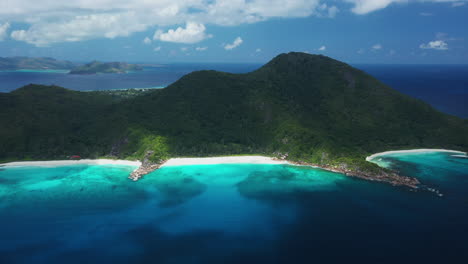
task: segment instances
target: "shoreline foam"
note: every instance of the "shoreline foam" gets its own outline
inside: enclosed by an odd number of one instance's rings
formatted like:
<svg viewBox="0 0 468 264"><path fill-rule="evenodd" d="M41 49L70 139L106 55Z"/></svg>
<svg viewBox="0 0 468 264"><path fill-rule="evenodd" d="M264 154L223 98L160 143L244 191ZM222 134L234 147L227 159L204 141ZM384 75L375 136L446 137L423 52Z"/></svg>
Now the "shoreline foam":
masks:
<svg viewBox="0 0 468 264"><path fill-rule="evenodd" d="M141 166L141 162L139 161L120 160L104 159L83 159L79 160L62 160L40 161L25 161L11 162L0 164L1 166L8 167L25 167L29 166L34 167L53 167L73 165L118 165L137 166Z"/></svg>
<svg viewBox="0 0 468 264"><path fill-rule="evenodd" d="M460 151L455 150L439 149L413 149L409 150L403 150L387 151L373 154L367 157L366 156L366 161L370 161L375 158L379 156L381 156L389 154L395 154L414 153L419 153L438 152L448 152L453 153L462 154L466 155L467 153Z"/></svg>
<svg viewBox="0 0 468 264"><path fill-rule="evenodd" d="M170 166L198 165L205 165L228 164L273 164L292 164L287 161L274 159L274 158L262 156L226 156L224 157L213 157L191 158L174 158L170 159L164 163L161 167Z"/></svg>

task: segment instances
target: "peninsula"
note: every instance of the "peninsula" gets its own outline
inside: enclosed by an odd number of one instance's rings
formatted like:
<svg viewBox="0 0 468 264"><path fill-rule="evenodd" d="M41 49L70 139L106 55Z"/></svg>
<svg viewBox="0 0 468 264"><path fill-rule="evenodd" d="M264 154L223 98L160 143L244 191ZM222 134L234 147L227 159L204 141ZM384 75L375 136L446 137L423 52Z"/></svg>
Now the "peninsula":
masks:
<svg viewBox="0 0 468 264"><path fill-rule="evenodd" d="M148 168L158 168L163 162L176 157L206 157L240 155L260 155L297 164L311 165L339 172L358 178L417 188L420 184L418 180L381 167L365 160L369 155L389 150L426 148L459 150L464 152L468 151L468 121L439 112L426 103L402 94L363 72L344 63L325 56L293 52L279 55L258 70L245 74L235 74L213 71L199 71L188 74L166 88L151 90L136 96L121 98L106 93L73 91L55 86L29 85L8 93L0 93L0 155L0 160L63 159L71 154L87 158L109 157L130 160L141 160L144 168L138 177L148 172Z"/></svg>
<svg viewBox="0 0 468 264"><path fill-rule="evenodd" d="M93 62L74 68L68 74L89 74L112 73L127 73L131 71L140 71L143 69L140 66L123 62L109 62L105 63L103 62L93 61Z"/></svg>

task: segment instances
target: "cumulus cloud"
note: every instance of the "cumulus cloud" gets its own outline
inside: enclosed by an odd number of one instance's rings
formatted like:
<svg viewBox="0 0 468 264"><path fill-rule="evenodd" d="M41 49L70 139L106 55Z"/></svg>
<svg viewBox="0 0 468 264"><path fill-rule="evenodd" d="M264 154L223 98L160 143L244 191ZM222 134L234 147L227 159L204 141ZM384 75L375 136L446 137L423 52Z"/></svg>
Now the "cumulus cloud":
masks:
<svg viewBox="0 0 468 264"><path fill-rule="evenodd" d="M262 49L258 48L254 51L258 53L262 51Z"/></svg>
<svg viewBox="0 0 468 264"><path fill-rule="evenodd" d="M26 26L17 30L14 34L16 40L24 41L37 46L46 46L54 43L79 41L97 38L112 38L128 36L133 33L147 30L153 27L166 28L176 25L185 24L190 21L195 21L197 26L214 25L228 26L264 21L273 18L306 17L312 15L321 16L324 11L331 16L335 15L337 11L336 7L329 7L325 10L319 9L321 5L320 0L152 0L78 0L74 1L52 0L39 1L35 0L16 0L14 1L2 1L2 8L0 8L0 21L8 21ZM179 36L163 35L169 39L185 39Z"/></svg>
<svg viewBox="0 0 468 264"><path fill-rule="evenodd" d="M105 14L95 14L91 15L77 16L70 20L61 23L45 22L40 22L32 25L28 30L16 30L11 33L11 37L18 41L22 41L39 46L47 46L53 43L66 42L73 42L90 39L99 36L112 39L118 37L128 36L134 32L145 31L146 25L142 23L133 23L137 19L135 13L111 14Z"/></svg>
<svg viewBox="0 0 468 264"><path fill-rule="evenodd" d="M337 7L331 4L338 2L330 0L152 0L76 0L72 1L54 0L45 0L41 1L33 0L1 0L0 21L8 21L23 26L9 35L14 36L16 40L23 41L38 46L47 46L55 43L80 41L98 38L114 38L127 36L154 28L160 28L164 30L193 21L198 25L209 26L209 25L228 26L264 21L274 18L306 17L310 16L325 17L335 17L339 11ZM386 7L395 3L430 2L443 2L458 6L465 4L468 0L341 0L350 4L351 11L357 14L366 14Z"/></svg>
<svg viewBox="0 0 468 264"><path fill-rule="evenodd" d="M145 37L143 41L143 43L148 45L151 44L152 41L151 40L149 37Z"/></svg>
<svg viewBox="0 0 468 264"><path fill-rule="evenodd" d="M154 35L153 39L167 42L184 43L188 44L195 43L199 42L207 38L213 37L210 35L205 33L206 28L203 24L191 22L188 22L185 28L179 27L176 29L171 29L164 33L162 30L157 30Z"/></svg>
<svg viewBox="0 0 468 264"><path fill-rule="evenodd" d="M9 32L7 32L10 26L11 25L7 22L3 24L0 24L0 41L2 41L7 37L8 33Z"/></svg>
<svg viewBox="0 0 468 264"><path fill-rule="evenodd" d="M354 5L351 11L357 14L361 15L376 11L387 7L392 4L397 3L407 3L422 2L445 3L452 3L452 6L457 3L467 2L468 0L345 0L345 1Z"/></svg>
<svg viewBox="0 0 468 264"><path fill-rule="evenodd" d="M360 14L365 14L381 9L385 8L391 4L395 2L404 2L404 0L344 0L347 2L354 4L354 7L351 9L353 13Z"/></svg>
<svg viewBox="0 0 468 264"><path fill-rule="evenodd" d="M422 49L426 49L443 50L448 50L448 45L445 41L441 40L437 40L433 41L428 42L430 43L424 44L424 43L420 45L421 50Z"/></svg>
<svg viewBox="0 0 468 264"><path fill-rule="evenodd" d="M158 46L153 49L156 53L157 52L161 50L161 46Z"/></svg>
<svg viewBox="0 0 468 264"><path fill-rule="evenodd" d="M209 48L207 47L196 47L195 50L198 51L205 51Z"/></svg>
<svg viewBox="0 0 468 264"><path fill-rule="evenodd" d="M320 51L325 51L326 50L326 46L321 46L321 47L317 49Z"/></svg>
<svg viewBox="0 0 468 264"><path fill-rule="evenodd" d="M237 37L233 42L234 43L228 44L227 43L224 47L225 50L231 50L237 47L243 43L243 41L241 37Z"/></svg>

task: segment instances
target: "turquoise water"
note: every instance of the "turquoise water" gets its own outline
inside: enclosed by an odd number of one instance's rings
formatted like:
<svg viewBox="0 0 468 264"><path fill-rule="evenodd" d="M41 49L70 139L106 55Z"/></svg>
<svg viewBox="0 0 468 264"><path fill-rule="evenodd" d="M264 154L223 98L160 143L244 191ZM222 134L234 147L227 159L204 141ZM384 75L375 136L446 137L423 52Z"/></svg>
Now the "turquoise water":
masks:
<svg viewBox="0 0 468 264"><path fill-rule="evenodd" d="M164 167L135 183L126 178L135 167L127 166L78 165L51 168L29 167L0 169L0 263L273 263L339 263L356 260L365 263L425 262L457 260L467 256L468 204L468 159L453 157L447 154L431 154L384 157L387 163L405 173L416 173L425 184L431 184L443 190L445 194L443 198L424 192L412 192L406 189L349 178L343 175L312 168L283 165L235 164Z"/></svg>

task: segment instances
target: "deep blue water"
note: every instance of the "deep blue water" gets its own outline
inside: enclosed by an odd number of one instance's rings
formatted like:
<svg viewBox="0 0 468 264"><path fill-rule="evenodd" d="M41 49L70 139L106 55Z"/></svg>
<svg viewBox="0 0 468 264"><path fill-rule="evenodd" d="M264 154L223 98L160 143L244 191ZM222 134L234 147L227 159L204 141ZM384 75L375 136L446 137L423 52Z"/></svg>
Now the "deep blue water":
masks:
<svg viewBox="0 0 468 264"><path fill-rule="evenodd" d="M450 152L381 156L389 166L405 174L418 177L423 183L439 189L445 194L442 198L428 192L412 192L404 188L354 179L338 174L310 168L281 165L235 164L164 167L135 183L125 178L133 168L124 166L68 166L52 168L25 167L0 169L0 263L426 263L465 263L468 255L468 158L453 157Z"/></svg>
<svg viewBox="0 0 468 264"><path fill-rule="evenodd" d="M169 64L162 67L145 68L145 71L128 74L75 75L69 75L64 72L60 73L54 72L0 72L0 92L10 91L31 83L48 85L53 84L76 90L102 90L136 88L164 87L174 82L184 75L195 70L210 69L235 73L245 73L257 69L261 64ZM466 118L468 118L468 84L468 65L353 65L367 72L385 83L401 92L428 102L440 111Z"/></svg>
<svg viewBox="0 0 468 264"><path fill-rule="evenodd" d="M430 104L440 111L465 118L468 118L468 65L356 65L356 67L365 71L391 87L396 89L403 93L422 100Z"/></svg>

